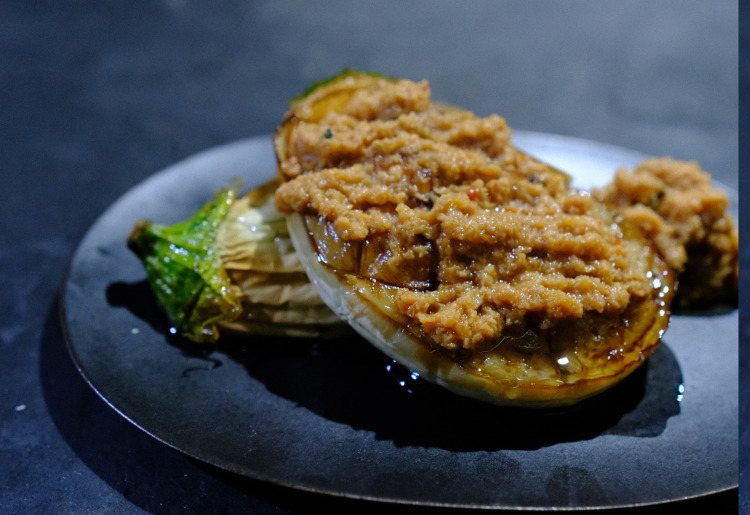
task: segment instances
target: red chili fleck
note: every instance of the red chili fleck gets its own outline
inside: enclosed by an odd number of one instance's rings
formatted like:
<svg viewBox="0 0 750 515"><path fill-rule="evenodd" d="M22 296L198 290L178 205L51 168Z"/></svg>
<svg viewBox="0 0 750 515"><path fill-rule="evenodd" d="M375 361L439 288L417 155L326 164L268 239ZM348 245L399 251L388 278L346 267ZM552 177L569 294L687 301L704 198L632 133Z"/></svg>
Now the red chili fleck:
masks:
<svg viewBox="0 0 750 515"><path fill-rule="evenodd" d="M467 190L467 194L468 198L472 201L476 200L479 194L479 192L478 188L474 186L470 186Z"/></svg>

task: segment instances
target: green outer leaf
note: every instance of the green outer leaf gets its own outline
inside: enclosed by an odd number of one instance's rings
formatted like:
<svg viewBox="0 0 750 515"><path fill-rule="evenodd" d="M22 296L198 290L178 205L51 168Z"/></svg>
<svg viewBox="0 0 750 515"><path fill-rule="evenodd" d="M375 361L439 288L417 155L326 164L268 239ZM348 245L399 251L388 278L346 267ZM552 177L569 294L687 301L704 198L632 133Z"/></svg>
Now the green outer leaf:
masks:
<svg viewBox="0 0 750 515"><path fill-rule="evenodd" d="M147 221L140 222L134 229L128 239L129 248L139 257L147 273L148 280L158 300L165 310L170 320L185 337L199 342L214 341L218 338L217 321L236 319L241 309L239 295L229 278L215 251L216 234L236 197L240 185L217 192L215 199L202 207L187 220L171 226L162 225Z"/></svg>

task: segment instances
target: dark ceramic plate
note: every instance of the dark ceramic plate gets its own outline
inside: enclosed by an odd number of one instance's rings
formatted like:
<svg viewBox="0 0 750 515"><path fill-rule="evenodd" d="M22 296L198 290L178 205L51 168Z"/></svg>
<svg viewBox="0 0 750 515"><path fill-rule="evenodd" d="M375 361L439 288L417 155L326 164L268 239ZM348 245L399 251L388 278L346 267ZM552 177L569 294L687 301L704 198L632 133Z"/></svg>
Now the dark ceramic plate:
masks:
<svg viewBox="0 0 750 515"><path fill-rule="evenodd" d="M355 336L331 341L302 341L266 338L262 341L227 341L209 351L172 336L148 289L142 267L126 247L127 232L141 217L168 224L183 220L234 177L242 177L248 189L275 175L274 155L269 137L239 141L200 154L154 175L124 195L91 228L73 257L64 291L64 321L70 353L85 379L108 404L150 435L185 454L229 471L280 485L337 496L435 506L522 508L580 508L628 506L668 502L726 490L737 486L737 392L738 315L736 309L674 317L661 346L637 372L614 389L573 409L554 411L501 409L460 398L415 378ZM574 174L579 185L587 187L607 182L618 166L632 166L646 156L620 148L546 134L517 133L515 142L530 153Z"/></svg>

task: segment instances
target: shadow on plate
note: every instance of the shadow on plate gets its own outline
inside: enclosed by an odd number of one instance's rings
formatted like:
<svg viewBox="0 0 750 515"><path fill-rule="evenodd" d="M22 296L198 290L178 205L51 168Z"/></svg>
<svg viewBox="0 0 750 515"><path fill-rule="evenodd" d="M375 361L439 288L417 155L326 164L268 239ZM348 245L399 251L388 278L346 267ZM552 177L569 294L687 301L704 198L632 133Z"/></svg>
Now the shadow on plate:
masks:
<svg viewBox="0 0 750 515"><path fill-rule="evenodd" d="M455 452L506 449L534 449L555 444L589 439L605 434L639 437L656 437L665 429L668 418L679 413L678 391L681 377L675 358L666 346L661 346L643 367L609 392L571 408L541 410L502 408L464 398L423 380L381 354L358 337L348 341L306 342L278 340L272 349L251 350L228 343L221 347L224 354L244 365L251 376L263 382L268 390L333 421L347 424L356 429L373 431L378 439L388 439L400 446L436 447Z"/></svg>
<svg viewBox="0 0 750 515"><path fill-rule="evenodd" d="M689 307L672 306L672 314L678 316L710 317L714 316L723 315L730 313L738 308L738 303L730 301L721 301L706 305L697 305Z"/></svg>
<svg viewBox="0 0 750 515"><path fill-rule="evenodd" d="M674 355L666 344L662 344L641 368L609 391L569 408L539 410L497 407L458 396L424 380L385 356L357 335L327 340L265 337L264 345L250 346L240 338L223 338L217 346L206 347L169 334L168 325L145 282L131 284L119 283L110 285L107 296L111 305L125 307L152 326L185 355L204 360L205 365L185 370L185 374L220 367L223 359L230 359L243 365L253 378L263 383L269 392L289 400L327 419L360 430L372 431L378 439L392 441L399 446L435 447L456 452L508 449L534 449L559 443L585 440L606 434L646 438L655 437L663 432L669 418L678 414L682 375Z"/></svg>

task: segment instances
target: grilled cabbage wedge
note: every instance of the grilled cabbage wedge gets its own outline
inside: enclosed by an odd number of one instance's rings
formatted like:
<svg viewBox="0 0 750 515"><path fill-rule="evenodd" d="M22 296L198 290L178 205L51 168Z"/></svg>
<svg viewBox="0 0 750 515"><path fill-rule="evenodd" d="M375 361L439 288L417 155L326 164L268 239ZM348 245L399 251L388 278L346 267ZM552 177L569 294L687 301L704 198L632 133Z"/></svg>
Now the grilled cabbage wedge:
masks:
<svg viewBox="0 0 750 515"><path fill-rule="evenodd" d="M377 159L376 168L391 157L403 164L409 157L403 146L397 151L402 155L371 154L348 144L358 138L338 135L339 153L333 158L310 151L296 135L296 131L317 125L323 139L330 139L336 131L385 117L390 119L408 100L401 99L380 113L375 106L353 106L371 93L397 82L391 79L350 71L323 83L294 101L273 138L281 176L285 181L277 197L281 211L286 211L291 239L309 277L328 306L378 349L424 378L461 395L501 405L543 407L571 405L605 390L629 375L655 350L668 323L670 302L674 289L674 275L635 228L619 223L604 206L589 198L593 206L590 216L611 230L619 252L635 252L647 289L639 295L632 295L623 309L588 310L548 325L536 314L506 308L509 318L517 317L519 330L508 329L494 339L475 345L444 345L424 321L430 317L416 318L403 309L403 295L435 291L441 287L440 251L433 240L414 242L426 250L416 259L408 246L394 247L386 235L369 233L365 238L351 238L337 223L336 212L326 214L307 197L295 204L282 195L295 196L282 190L294 181L323 171L335 177L337 170L360 166L364 161ZM557 182L558 187L568 188L567 176L509 146L494 158L501 166L514 168L517 180ZM431 169L425 188L414 187L413 207L426 217L436 201L436 169ZM472 114L456 108L433 104L446 118L458 120L473 118ZM484 182L450 184L450 188L463 188L469 197L483 194ZM430 139L417 114L412 137ZM484 142L463 138L460 144L471 148L480 147ZM376 203L362 200L361 212L377 208ZM519 179L517 171L525 167L537 171ZM335 117L351 110L360 113L360 118ZM474 269L465 280L476 285L479 277ZM390 215L399 207L390 205L382 216ZM484 306L474 312L466 311L466 318L476 315ZM330 121L337 129L324 128ZM535 251L522 249L527 257ZM439 328L441 320L431 322Z"/></svg>
<svg viewBox="0 0 750 515"><path fill-rule="evenodd" d="M276 210L274 192L279 182L273 181L238 197L239 186L223 189L186 221L171 226L167 226L144 220L137 223L128 237L128 246L140 259L147 273L149 283L175 330L190 340L202 343L216 342L222 334L249 335L281 335L299 337L331 336L349 332L349 328L323 303L308 279L289 238L285 218Z"/></svg>

